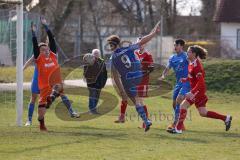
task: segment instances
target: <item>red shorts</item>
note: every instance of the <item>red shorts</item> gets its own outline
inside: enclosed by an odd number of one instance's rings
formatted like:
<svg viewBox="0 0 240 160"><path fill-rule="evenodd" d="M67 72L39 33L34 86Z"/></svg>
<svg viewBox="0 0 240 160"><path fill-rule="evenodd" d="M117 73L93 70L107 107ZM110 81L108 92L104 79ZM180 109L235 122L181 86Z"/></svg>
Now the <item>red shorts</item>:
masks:
<svg viewBox="0 0 240 160"><path fill-rule="evenodd" d="M203 107L205 107L208 100L208 97L204 94L197 94L194 99L190 100L191 99L186 99L189 103L190 105L195 104L196 108Z"/></svg>
<svg viewBox="0 0 240 160"><path fill-rule="evenodd" d="M137 88L137 95L140 97L148 97L148 85L146 85L140 84L142 85L138 85Z"/></svg>
<svg viewBox="0 0 240 160"><path fill-rule="evenodd" d="M43 105L47 104L47 97L50 96L51 92L52 92L52 88L50 87L45 87L47 88L40 89L40 90L39 105Z"/></svg>
<svg viewBox="0 0 240 160"><path fill-rule="evenodd" d="M48 86L50 87L46 87L42 89L40 89L39 106L40 105L46 105L47 103L47 97L51 95L52 91L52 87ZM63 90L61 90L60 93L61 96L63 94Z"/></svg>

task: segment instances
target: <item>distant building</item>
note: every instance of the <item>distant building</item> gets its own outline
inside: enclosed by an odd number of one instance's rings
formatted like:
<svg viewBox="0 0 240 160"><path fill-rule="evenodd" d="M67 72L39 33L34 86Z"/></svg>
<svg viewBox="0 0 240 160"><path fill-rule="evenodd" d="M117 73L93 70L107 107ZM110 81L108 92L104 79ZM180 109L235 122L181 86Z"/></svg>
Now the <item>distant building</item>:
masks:
<svg viewBox="0 0 240 160"><path fill-rule="evenodd" d="M221 33L220 31L221 45L221 54L223 57L236 58L240 58L240 7L240 0L218 0L217 3L216 11L213 20L216 22L220 23Z"/></svg>

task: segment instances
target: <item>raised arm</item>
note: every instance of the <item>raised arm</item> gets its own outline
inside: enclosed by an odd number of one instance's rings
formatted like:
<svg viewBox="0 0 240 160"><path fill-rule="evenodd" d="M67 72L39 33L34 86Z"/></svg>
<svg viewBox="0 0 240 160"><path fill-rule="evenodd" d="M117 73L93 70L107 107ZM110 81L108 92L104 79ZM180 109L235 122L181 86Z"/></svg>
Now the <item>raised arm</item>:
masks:
<svg viewBox="0 0 240 160"><path fill-rule="evenodd" d="M34 58L37 59L40 53L39 46L38 48L38 43L36 35L36 27L34 23L31 23L32 38L33 48Z"/></svg>
<svg viewBox="0 0 240 160"><path fill-rule="evenodd" d="M140 46L145 44L149 42L156 34L160 32L160 22L158 22L153 29L149 34L141 38L141 41L140 39L138 43Z"/></svg>
<svg viewBox="0 0 240 160"><path fill-rule="evenodd" d="M56 54L57 50L56 43L53 35L51 31L48 26L46 19L43 17L39 18L41 19L41 22L45 29L47 33L49 41L49 46L51 51Z"/></svg>
<svg viewBox="0 0 240 160"><path fill-rule="evenodd" d="M32 57L28 59L26 63L24 64L23 69L24 70L30 66L33 62L34 60L34 56L32 56Z"/></svg>

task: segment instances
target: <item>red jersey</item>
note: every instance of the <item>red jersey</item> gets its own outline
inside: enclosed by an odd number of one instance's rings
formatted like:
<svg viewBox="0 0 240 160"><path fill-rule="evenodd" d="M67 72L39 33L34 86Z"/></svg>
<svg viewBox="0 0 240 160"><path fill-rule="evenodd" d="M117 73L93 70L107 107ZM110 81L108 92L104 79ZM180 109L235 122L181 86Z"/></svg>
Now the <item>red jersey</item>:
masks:
<svg viewBox="0 0 240 160"><path fill-rule="evenodd" d="M148 70L148 67L152 65L153 65L153 60L152 56L149 52L145 51L143 53L139 53L139 51L135 51L135 53L138 57L141 63L142 68L143 72L144 70ZM148 75L144 76L142 81L141 84L143 84L147 85L149 81L149 75L147 74Z"/></svg>
<svg viewBox="0 0 240 160"><path fill-rule="evenodd" d="M35 61L37 66L38 72L38 82L39 88L40 90L47 87L51 86L53 83L49 80L53 79L57 82L61 81L60 68L58 64L56 55L52 52L51 51L48 58L44 53L40 53L38 57ZM54 75L54 79L53 77Z"/></svg>
<svg viewBox="0 0 240 160"><path fill-rule="evenodd" d="M197 60L196 58L196 60L193 61L195 62L190 62L188 68L188 78L190 82L191 87L191 91L193 94L197 94L201 95L205 94L206 90L206 86L204 78L205 78L205 72L201 63L198 58Z"/></svg>

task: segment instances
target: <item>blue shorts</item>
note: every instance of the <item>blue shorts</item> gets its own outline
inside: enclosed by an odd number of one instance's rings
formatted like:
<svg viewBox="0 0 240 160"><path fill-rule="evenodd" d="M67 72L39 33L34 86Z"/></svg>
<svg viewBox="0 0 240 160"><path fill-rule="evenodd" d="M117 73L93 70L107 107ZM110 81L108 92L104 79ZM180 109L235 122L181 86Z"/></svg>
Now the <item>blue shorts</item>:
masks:
<svg viewBox="0 0 240 160"><path fill-rule="evenodd" d="M122 81L123 86L125 91L129 98L130 97L136 97L137 95L137 85L135 85L135 84L130 82Z"/></svg>
<svg viewBox="0 0 240 160"><path fill-rule="evenodd" d="M177 100L176 99L178 95L181 95L185 96L186 94L186 93L190 92L190 83L188 82L184 83L177 83L174 88L173 93L173 100Z"/></svg>
<svg viewBox="0 0 240 160"><path fill-rule="evenodd" d="M139 76L139 77L131 79L127 79L127 80L122 78L121 80L125 91L128 96L131 97L136 97L138 92L137 87L140 83L142 79L142 76Z"/></svg>
<svg viewBox="0 0 240 160"><path fill-rule="evenodd" d="M32 81L31 88L31 92L35 94L40 94L40 91L38 85L38 71L36 67L35 67L33 76Z"/></svg>

